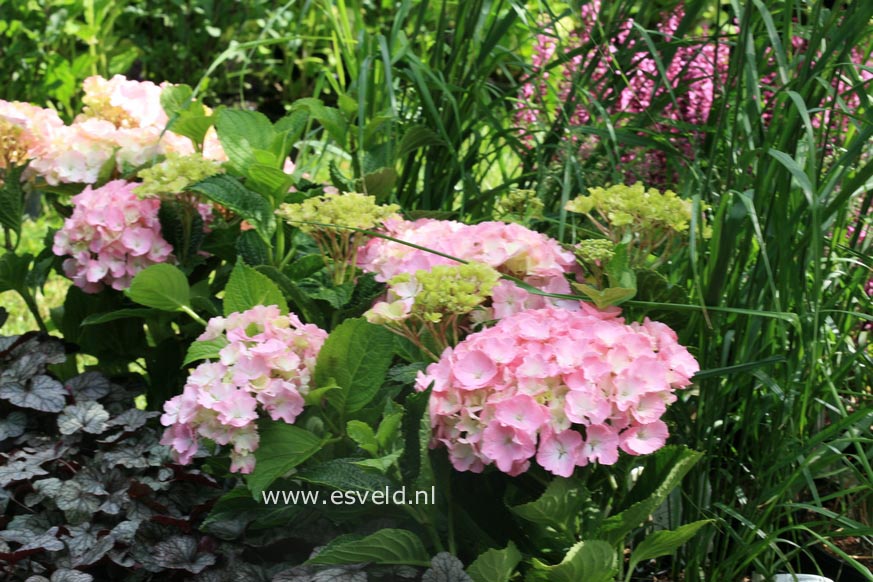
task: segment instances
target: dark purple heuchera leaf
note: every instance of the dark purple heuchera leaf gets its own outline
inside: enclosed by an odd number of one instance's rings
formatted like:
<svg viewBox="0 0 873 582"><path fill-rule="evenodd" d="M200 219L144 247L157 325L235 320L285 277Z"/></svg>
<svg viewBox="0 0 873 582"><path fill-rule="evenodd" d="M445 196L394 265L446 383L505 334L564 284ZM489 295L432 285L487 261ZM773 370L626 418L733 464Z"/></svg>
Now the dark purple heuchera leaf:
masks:
<svg viewBox="0 0 873 582"><path fill-rule="evenodd" d="M13 482L26 480L30 480L34 477L48 474L48 472L41 468L39 463L29 461L17 460L6 463L6 465L0 466L0 486L5 487Z"/></svg>
<svg viewBox="0 0 873 582"><path fill-rule="evenodd" d="M53 527L42 533L35 532L28 529L9 529L0 531L0 538L7 542L14 542L22 545L14 551L16 552L40 549L48 551L59 551L64 549L64 545L56 536L58 531L58 527Z"/></svg>
<svg viewBox="0 0 873 582"><path fill-rule="evenodd" d="M112 385L108 379L100 373L91 371L93 372L86 372L67 381L66 386L72 393L76 401L89 400L98 400L111 393Z"/></svg>
<svg viewBox="0 0 873 582"><path fill-rule="evenodd" d="M343 566L334 566L327 568L321 568L310 566L297 566L292 568L278 573L272 578L272 582L367 582L367 574L363 570L363 565L347 565Z"/></svg>
<svg viewBox="0 0 873 582"><path fill-rule="evenodd" d="M51 577L50 582L93 582L93 577L89 574L76 570L62 568L54 572Z"/></svg>
<svg viewBox="0 0 873 582"><path fill-rule="evenodd" d="M197 542L192 536L173 536L163 541L159 542L152 548L151 552L156 563L163 568L184 570L196 574L208 567L215 564L216 558L213 554L198 553Z"/></svg>
<svg viewBox="0 0 873 582"><path fill-rule="evenodd" d="M64 408L57 421L60 433L66 435L70 435L80 431L92 434L100 434L106 430L109 418L109 414L100 403L92 401L84 401Z"/></svg>
<svg viewBox="0 0 873 582"><path fill-rule="evenodd" d="M434 557L431 562L431 568L425 572L422 578L422 582L473 582L469 575L464 572L463 565L459 559L447 552L441 552Z"/></svg>
<svg viewBox="0 0 873 582"><path fill-rule="evenodd" d="M0 385L0 397L19 407L32 409L44 412L60 412L64 407L66 400L66 394L62 384L49 376L37 375L27 382L23 383L12 381Z"/></svg>
<svg viewBox="0 0 873 582"><path fill-rule="evenodd" d="M27 421L26 413L19 411L14 411L1 420L0 418L0 441L20 436L25 432Z"/></svg>

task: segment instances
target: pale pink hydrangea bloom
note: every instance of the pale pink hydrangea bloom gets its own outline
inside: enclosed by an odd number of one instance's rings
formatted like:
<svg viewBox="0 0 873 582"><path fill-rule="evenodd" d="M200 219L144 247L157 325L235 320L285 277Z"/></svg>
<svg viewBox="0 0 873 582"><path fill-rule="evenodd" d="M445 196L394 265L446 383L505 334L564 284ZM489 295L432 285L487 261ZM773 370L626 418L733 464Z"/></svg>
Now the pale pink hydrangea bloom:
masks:
<svg viewBox="0 0 873 582"><path fill-rule="evenodd" d="M170 83L157 85L149 81L133 81L117 75L108 80L98 76L87 78L83 83L85 110L69 125L64 125L50 109L38 116L31 112L28 117L37 120L40 147L34 150L28 174L40 176L53 186L62 183L96 183L100 170L113 160L118 171L122 171L126 165L137 167L147 163L159 155L170 153L185 155L194 153L194 146L188 138L164 130L169 120L160 103L160 94ZM217 161L227 160L213 127L209 129L204 142L203 156ZM0 101L0 114L4 107Z"/></svg>
<svg viewBox="0 0 873 582"><path fill-rule="evenodd" d="M394 238L468 261L484 263L503 273L515 276L538 288L553 293L568 294L572 291L564 275L576 268L573 253L564 250L558 242L542 234L518 224L492 221L469 225L454 221L423 219L412 221L391 219L385 221L383 232ZM455 260L382 238L374 237L358 251L358 264L364 271L374 273L378 281L385 282L399 274L428 270L437 265L457 265ZM579 309L575 301L554 301L521 289L510 281L500 281L493 290L491 311L483 316L498 319L523 310L539 308L554 303L569 309Z"/></svg>
<svg viewBox="0 0 873 582"><path fill-rule="evenodd" d="M615 308L603 313L587 305L580 312L551 307L521 312L504 318L493 327L470 335L455 347L446 349L439 360L417 376L416 389L421 392L431 386L430 411L434 445L441 443L447 447L452 464L457 470L479 472L492 463L501 471L514 476L527 471L533 458L547 471L568 478L576 467L590 463L613 464L618 460L620 449L631 455L649 454L663 446L669 433L661 417L669 404L676 400L675 390L687 387L700 367L668 326L647 319L642 323L625 324Z"/></svg>
<svg viewBox="0 0 873 582"><path fill-rule="evenodd" d="M0 99L0 125L7 124L21 128L21 133L16 137L22 149L26 150L27 159L35 159L45 155L52 137L64 124L55 110L41 108L25 102L10 102ZM6 161L0 158L0 169ZM32 174L34 170L27 170Z"/></svg>
<svg viewBox="0 0 873 582"><path fill-rule="evenodd" d="M223 338L228 344L220 350L219 361L202 363L191 372L182 394L174 397L165 403L161 423L168 427L160 443L170 446L178 462L188 464L198 449L200 438L210 439L220 445L231 445L231 472L251 473L255 465L254 453L259 443L256 421L263 410L274 420L292 424L304 408L304 398L311 388L311 379L318 354L327 336L325 331L312 324L303 324L295 314L282 315L278 306L255 306L244 312L210 319L205 332L197 340L208 341Z"/></svg>
<svg viewBox="0 0 873 582"><path fill-rule="evenodd" d="M65 274L87 293L96 293L106 285L118 290L126 289L134 275L149 265L167 261L172 251L171 246L162 238L158 214L160 203L159 199L141 199L132 192L138 184L116 180L94 190L89 186L72 198L73 213L55 235L52 251L59 256L70 256L63 263Z"/></svg>

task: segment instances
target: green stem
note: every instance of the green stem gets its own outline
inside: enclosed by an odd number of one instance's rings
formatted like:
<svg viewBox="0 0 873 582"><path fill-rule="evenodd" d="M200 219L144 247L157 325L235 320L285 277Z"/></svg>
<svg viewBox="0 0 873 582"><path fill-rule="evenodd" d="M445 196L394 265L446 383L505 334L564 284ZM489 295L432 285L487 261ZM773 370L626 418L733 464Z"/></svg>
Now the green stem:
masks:
<svg viewBox="0 0 873 582"><path fill-rule="evenodd" d="M182 305L179 309L188 315L198 323L199 323L205 327L207 326L207 322L202 318L187 305Z"/></svg>
<svg viewBox="0 0 873 582"><path fill-rule="evenodd" d="M23 299L30 312L31 312L41 332L48 333L48 329L39 312L38 307L32 295L26 288L22 287L21 289L18 289L19 294Z"/></svg>

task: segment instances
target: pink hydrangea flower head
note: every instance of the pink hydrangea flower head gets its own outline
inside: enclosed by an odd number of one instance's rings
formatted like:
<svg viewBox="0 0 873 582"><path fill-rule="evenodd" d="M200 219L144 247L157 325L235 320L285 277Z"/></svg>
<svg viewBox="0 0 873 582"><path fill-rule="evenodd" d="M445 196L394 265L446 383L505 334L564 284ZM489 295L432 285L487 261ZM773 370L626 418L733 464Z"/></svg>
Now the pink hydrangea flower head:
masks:
<svg viewBox="0 0 873 582"><path fill-rule="evenodd" d="M55 235L52 250L57 256L68 256L63 265L64 270L77 286L90 293L99 292L106 284L117 290L127 289L134 275L150 265L165 262L170 259L172 248L162 237L158 218L159 200L140 199L133 192L136 184L116 179L95 190L88 186L79 194L73 197L73 213Z"/></svg>
<svg viewBox="0 0 873 582"><path fill-rule="evenodd" d="M552 474L568 477L576 467L594 462L612 464L618 461L619 449L630 455L648 454L663 446L669 433L661 417L675 397L674 391L688 386L699 366L667 326L649 321L627 324L614 310L599 312L590 308L574 311L551 306L509 315L490 328L474 333L446 352L417 377L416 390L423 391L432 386L429 412L433 431L433 446L440 442L448 448L450 461L457 470L481 471L490 464L513 476L527 470L532 459ZM577 357L567 357L572 350Z"/></svg>
<svg viewBox="0 0 873 582"><path fill-rule="evenodd" d="M198 341L226 340L227 344L219 351L219 361L200 363L190 374L182 393L165 402L161 423L168 428L161 443L171 446L176 459L183 464L189 462L197 449L199 438L208 438L222 445L231 445L231 472L251 473L255 465L254 452L260 443L256 423L261 411L275 420L292 424L304 409L304 398L311 388L311 378L318 354L327 336L326 332L314 325L303 324L295 314L282 315L277 305L253 307L249 310L211 319Z"/></svg>
<svg viewBox="0 0 873 582"><path fill-rule="evenodd" d="M556 293L571 293L565 273L572 272L576 264L572 253L563 249L556 240L518 224L493 221L470 225L454 221L423 219L412 221L394 219L385 221L383 231L391 237L467 261L486 264L500 272L518 277L537 288ZM419 270L429 271L436 265L457 265L456 261L441 255L417 249L401 243L381 238L373 238L358 251L358 265L366 272L374 273L378 281L386 282L400 274L414 274ZM507 281L501 281L493 289L491 310L488 316L498 319L526 309L534 309L560 303L528 292ZM567 309L578 309L576 302L564 302Z"/></svg>

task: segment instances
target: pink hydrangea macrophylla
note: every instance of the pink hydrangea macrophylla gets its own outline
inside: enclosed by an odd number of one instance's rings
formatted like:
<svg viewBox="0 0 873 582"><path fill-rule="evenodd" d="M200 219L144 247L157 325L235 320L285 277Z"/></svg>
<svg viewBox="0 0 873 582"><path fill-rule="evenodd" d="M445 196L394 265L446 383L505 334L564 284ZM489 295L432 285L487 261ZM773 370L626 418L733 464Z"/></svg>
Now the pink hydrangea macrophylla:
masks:
<svg viewBox="0 0 873 582"><path fill-rule="evenodd" d="M470 225L454 221L423 219L412 221L390 219L385 221L384 232L391 237L467 261L483 263L503 273L515 276L542 290L566 295L572 292L564 274L572 271L576 265L572 252L565 251L558 242L542 234L518 224L493 221ZM374 273L378 281L386 282L399 274L414 274L420 270L430 271L435 265L458 265L453 259L382 238L373 238L358 251L358 264L364 271ZM508 280L499 282L493 289L491 311L484 317L498 319L523 310L540 308L552 303L549 299L529 293ZM557 304L569 309L577 309L576 301L558 301Z"/></svg>
<svg viewBox="0 0 873 582"><path fill-rule="evenodd" d="M480 472L489 464L513 476L527 471L533 458L546 470L563 478L571 475L575 468L593 462L613 465L618 459L620 449L631 455L649 454L664 445L669 432L661 417L667 405L675 401L675 390L687 387L700 367L667 325L647 319L642 323L626 324L616 308L602 313L585 304L579 312L551 307L516 313L446 349L439 360L417 376L416 389L422 391L431 386L430 413L434 444L441 443L447 447L451 461L456 470Z"/></svg>
<svg viewBox="0 0 873 582"><path fill-rule="evenodd" d="M57 256L70 256L63 263L64 272L78 286L88 293L99 292L106 284L117 290L127 289L134 275L149 265L167 261L173 249L162 237L158 215L160 201L156 199L141 199L132 192L137 184L116 179L99 188L93 189L89 186L72 198L73 213L55 235L52 250Z"/></svg>
<svg viewBox="0 0 873 582"><path fill-rule="evenodd" d="M244 312L211 319L198 341L226 340L227 344L220 350L218 361L201 363L190 374L182 393L166 402L161 422L167 428L161 442L171 447L177 460L184 465L197 453L200 438L209 439L220 445L231 445L231 472L251 473L259 440L256 424L260 410L266 413L274 420L292 424L303 410L305 397L311 386L311 379L317 356L327 336L325 331L312 324L303 324L295 314L282 315L276 305L254 307Z"/></svg>
<svg viewBox="0 0 873 582"><path fill-rule="evenodd" d="M0 169L4 169L8 165L21 166L29 160L37 159L43 155L53 134L65 125L55 110L45 109L23 102L10 102L0 99ZM27 171L32 174L32 169Z"/></svg>

